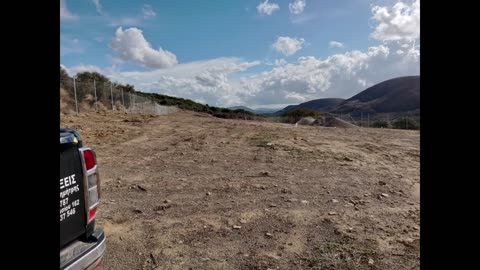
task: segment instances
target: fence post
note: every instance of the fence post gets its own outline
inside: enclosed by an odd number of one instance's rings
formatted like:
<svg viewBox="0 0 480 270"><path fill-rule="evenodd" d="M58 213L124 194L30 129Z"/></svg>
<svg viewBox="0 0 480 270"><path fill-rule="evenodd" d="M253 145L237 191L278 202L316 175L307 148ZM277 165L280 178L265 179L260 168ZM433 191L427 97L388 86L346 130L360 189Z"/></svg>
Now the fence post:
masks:
<svg viewBox="0 0 480 270"><path fill-rule="evenodd" d="M123 90L122 88L121 90L122 100L122 104L124 107L125 108L126 108L125 105L124 97Z"/></svg>
<svg viewBox="0 0 480 270"><path fill-rule="evenodd" d="M111 96L112 107L112 111L114 111L114 106L113 93L112 84L110 84Z"/></svg>
<svg viewBox="0 0 480 270"><path fill-rule="evenodd" d="M77 98L76 87L76 82L75 77L73 77L73 81L74 95L75 100L76 112L77 117L79 113L78 104Z"/></svg>
<svg viewBox="0 0 480 270"><path fill-rule="evenodd" d="M370 127L369 112L367 115L368 118L367 119L367 127Z"/></svg>
<svg viewBox="0 0 480 270"><path fill-rule="evenodd" d="M95 78L93 82L95 97L95 107L96 111L98 111L97 98L96 87L96 83Z"/></svg>
<svg viewBox="0 0 480 270"><path fill-rule="evenodd" d="M130 108L132 112L134 108L134 100L132 99L132 95L133 94L129 93L130 99Z"/></svg>

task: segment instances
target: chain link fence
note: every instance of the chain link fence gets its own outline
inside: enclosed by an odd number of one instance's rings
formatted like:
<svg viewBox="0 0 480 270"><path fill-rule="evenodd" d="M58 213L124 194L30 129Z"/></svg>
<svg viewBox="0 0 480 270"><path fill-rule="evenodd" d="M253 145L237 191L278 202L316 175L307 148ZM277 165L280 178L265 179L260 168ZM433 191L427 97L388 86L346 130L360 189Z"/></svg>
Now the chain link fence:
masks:
<svg viewBox="0 0 480 270"><path fill-rule="evenodd" d="M163 115L178 111L178 107L160 105L152 99L129 92L123 90L123 88L117 87L114 83L90 81L86 82L79 81L74 78L72 80L60 80L60 108L62 113L72 113L76 114L94 111L120 111L130 113L152 114Z"/></svg>
<svg viewBox="0 0 480 270"><path fill-rule="evenodd" d="M412 129L420 129L420 117L419 113L383 113L376 114L362 113L357 115L347 114L339 114L327 113L331 116L353 124L357 126L363 127L382 128L389 128Z"/></svg>

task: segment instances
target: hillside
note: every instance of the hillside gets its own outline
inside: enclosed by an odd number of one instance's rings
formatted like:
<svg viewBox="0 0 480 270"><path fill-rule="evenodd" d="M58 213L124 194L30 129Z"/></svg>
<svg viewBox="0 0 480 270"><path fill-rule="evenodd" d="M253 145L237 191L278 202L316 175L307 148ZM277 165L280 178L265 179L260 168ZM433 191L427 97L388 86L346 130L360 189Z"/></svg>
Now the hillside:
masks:
<svg viewBox="0 0 480 270"><path fill-rule="evenodd" d="M290 105L281 110L273 114L279 116L295 110L299 108L306 108L314 110L342 114L349 113L353 116L357 116L363 113L375 114L390 113L402 113L419 114L420 108L420 76L407 76L392 79L382 82L368 88L354 96L348 99L332 98L312 100L298 105Z"/></svg>
<svg viewBox="0 0 480 270"><path fill-rule="evenodd" d="M388 80L375 85L344 101L331 109L331 113L349 113L353 115L357 115L361 113L370 113L374 114L379 113L401 113L416 111L420 111L420 76L409 76L405 77L400 77Z"/></svg>
<svg viewBox="0 0 480 270"><path fill-rule="evenodd" d="M313 100L297 105L290 105L281 110L274 113L274 115L278 115L279 116L284 114L295 110L299 108L305 108L314 110L319 111L327 111L331 108L339 104L345 100L346 99L336 98L322 98L324 99L319 99Z"/></svg>

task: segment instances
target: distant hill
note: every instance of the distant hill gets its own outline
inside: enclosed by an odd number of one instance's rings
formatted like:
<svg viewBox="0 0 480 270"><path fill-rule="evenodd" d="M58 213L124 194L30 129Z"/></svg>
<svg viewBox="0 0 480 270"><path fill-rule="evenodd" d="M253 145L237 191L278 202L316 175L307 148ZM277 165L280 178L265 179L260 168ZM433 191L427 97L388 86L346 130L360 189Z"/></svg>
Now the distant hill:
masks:
<svg viewBox="0 0 480 270"><path fill-rule="evenodd" d="M325 98L323 99L319 99L313 100L297 105L290 105L281 110L274 113L274 115L275 115L279 116L284 114L295 110L299 108L305 108L314 110L319 111L328 111L333 107L341 103L341 102L345 101L345 99L337 98Z"/></svg>
<svg viewBox="0 0 480 270"><path fill-rule="evenodd" d="M239 109L254 113L259 114L265 114L272 113L278 110L276 109L266 108L262 108L252 109L248 107L244 106L234 106L228 108L232 110L237 110Z"/></svg>
<svg viewBox="0 0 480 270"><path fill-rule="evenodd" d="M240 110L238 109L248 111L254 113L254 110L248 107L244 106L231 106L233 107L229 107L228 109L235 110Z"/></svg>
<svg viewBox="0 0 480 270"><path fill-rule="evenodd" d="M348 99L333 98L312 100L298 105L290 105L281 110L273 114L279 116L285 113L290 112L299 108L306 108L326 112L342 114L349 113L353 116L357 116L363 113L375 114L390 113L407 113L419 114L420 108L420 76L405 76L384 81L368 88L356 95Z"/></svg>
<svg viewBox="0 0 480 270"><path fill-rule="evenodd" d="M420 76L408 76L404 77L399 77L382 82L370 87L356 95L342 102L331 109L330 112L335 113L349 113L353 115L357 115L361 113L370 113L374 114L379 113L394 113L418 111L420 110Z"/></svg>

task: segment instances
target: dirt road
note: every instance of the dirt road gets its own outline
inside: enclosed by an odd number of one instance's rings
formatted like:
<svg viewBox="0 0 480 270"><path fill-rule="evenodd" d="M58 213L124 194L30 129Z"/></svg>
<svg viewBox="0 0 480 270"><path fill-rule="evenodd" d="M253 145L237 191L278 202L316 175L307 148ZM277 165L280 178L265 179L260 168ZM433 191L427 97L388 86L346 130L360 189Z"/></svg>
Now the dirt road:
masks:
<svg viewBox="0 0 480 270"><path fill-rule="evenodd" d="M219 119L187 112L181 112L165 116L145 116L118 114L91 114L78 117L62 116L62 126L77 128L83 136L86 145L95 147L100 166L103 202L99 211L98 224L104 227L108 238L107 252L102 269L419 269L419 152L419 132L381 129L347 129L295 126L284 124Z"/></svg>

